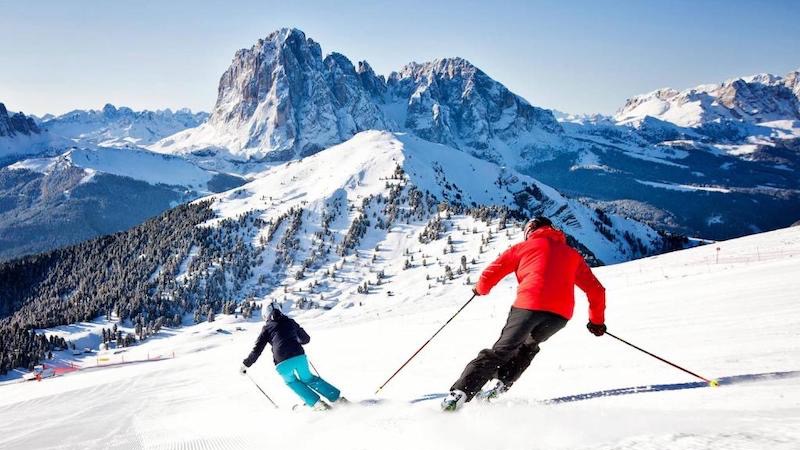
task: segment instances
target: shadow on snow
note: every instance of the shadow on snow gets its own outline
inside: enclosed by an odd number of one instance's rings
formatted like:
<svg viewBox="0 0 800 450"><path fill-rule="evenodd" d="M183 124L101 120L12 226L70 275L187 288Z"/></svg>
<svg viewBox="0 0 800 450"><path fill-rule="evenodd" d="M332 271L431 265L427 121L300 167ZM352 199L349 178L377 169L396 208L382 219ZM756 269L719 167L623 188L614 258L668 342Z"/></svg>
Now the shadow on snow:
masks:
<svg viewBox="0 0 800 450"><path fill-rule="evenodd" d="M684 383L659 384L611 389L547 399L539 402L545 404L560 404L606 397L610 397L644 393L653 392L683 390L710 387L707 382L686 382ZM769 381L781 379L800 377L800 370L739 375L717 378L720 387L725 386L750 382ZM424 395L410 402L415 403L446 397L447 393L436 393Z"/></svg>

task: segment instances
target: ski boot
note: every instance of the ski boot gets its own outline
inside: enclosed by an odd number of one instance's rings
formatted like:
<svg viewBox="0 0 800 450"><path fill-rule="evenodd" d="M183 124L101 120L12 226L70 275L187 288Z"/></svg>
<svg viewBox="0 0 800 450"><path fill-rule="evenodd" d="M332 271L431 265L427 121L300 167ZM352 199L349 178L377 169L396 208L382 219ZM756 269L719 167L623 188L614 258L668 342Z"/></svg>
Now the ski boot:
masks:
<svg viewBox="0 0 800 450"><path fill-rule="evenodd" d="M466 402L467 394L460 390L452 390L442 401L441 406L441 410L446 412L450 412L458 410Z"/></svg>
<svg viewBox="0 0 800 450"><path fill-rule="evenodd" d="M494 385L489 389L482 391L476 395L476 399L484 402L488 402L493 400L497 398L509 390L510 386L507 385L500 380L495 380Z"/></svg>
<svg viewBox="0 0 800 450"><path fill-rule="evenodd" d="M332 407L336 407L336 408L344 406L349 406L351 403L348 399L343 396L340 395L338 399L331 404Z"/></svg>
<svg viewBox="0 0 800 450"><path fill-rule="evenodd" d="M327 411L333 408L330 405L325 402L321 400L318 400L311 408L311 410L316 412Z"/></svg>

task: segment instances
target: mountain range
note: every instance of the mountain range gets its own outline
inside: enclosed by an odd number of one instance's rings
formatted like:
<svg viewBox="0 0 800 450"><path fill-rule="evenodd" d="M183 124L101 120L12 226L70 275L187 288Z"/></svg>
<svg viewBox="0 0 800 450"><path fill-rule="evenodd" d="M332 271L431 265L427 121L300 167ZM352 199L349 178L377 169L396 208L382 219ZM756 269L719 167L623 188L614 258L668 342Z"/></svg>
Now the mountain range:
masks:
<svg viewBox="0 0 800 450"><path fill-rule="evenodd" d="M444 58L425 63L410 63L387 76L377 75L365 60L354 64L341 53L322 54L320 45L298 29L280 29L237 53L219 81L216 102L210 114L179 111L136 112L107 105L100 111L74 111L61 116L22 121L61 145L46 145L44 161L8 160L0 174L6 198L19 198L20 176L45 178L77 165L84 171L73 180L86 180L85 170L147 185L147 189L167 189L168 195L150 195L169 199L124 225L129 226L171 205L260 178L284 163L301 160L371 130L410 135L494 164L547 185L593 209L637 220L650 228L704 238L721 239L785 226L800 218L800 183L796 175L800 137L797 71L782 77L758 75L681 91L663 89L628 100L615 116L569 116L532 105L463 58ZM119 159L110 147L133 150L137 160L154 161L148 170L111 171L75 164L74 154L91 154L97 159ZM171 178L172 162L180 160L222 182L211 188ZM93 184L84 182L65 188L58 184L46 192L68 192ZM6 243L6 257L27 252ZM28 218L12 207L14 217L24 227ZM121 205L113 205L106 216L113 217ZM38 152L33 150L18 155L21 160ZM152 152L168 155L171 159L158 159ZM37 249L51 248L56 244L44 244Z"/></svg>
<svg viewBox="0 0 800 450"><path fill-rule="evenodd" d="M193 114L186 109L174 113L168 110L135 112L128 108L106 105L103 110L75 111L56 117L50 116L39 119L18 113L9 116L5 107L0 103L0 189L0 260L41 252L86 240L98 236L126 230L170 208L210 193L222 191L242 184L246 181L239 177L203 169L184 159L151 152L136 145L158 139L189 126L194 126L205 120L205 113Z"/></svg>
<svg viewBox="0 0 800 450"><path fill-rule="evenodd" d="M800 214L797 171L799 142L797 71L782 77L759 75L679 92L667 88L629 100L614 117L557 118L551 111L533 106L463 58L447 58L421 64L411 63L386 77L376 75L367 62L353 63L337 52L323 57L318 44L298 30L286 29L273 33L249 49L240 50L219 83L217 102L207 123L166 138L150 146L150 150L185 156L210 169L246 174L256 173L270 164L308 156L367 129L407 132L522 172L597 207L632 217L663 230L715 239L727 238L788 225Z"/></svg>
<svg viewBox="0 0 800 450"><path fill-rule="evenodd" d="M396 279L412 280L416 298L445 285L472 285L481 267L520 237L527 217L546 214L592 265L616 263L718 239L788 226L799 218L797 73L784 77L756 76L682 92L665 90L632 99L614 116L570 116L534 106L464 59L449 58L407 65L384 78L363 61L355 64L339 53L323 56L320 45L296 29L280 29L237 53L219 81L216 104L208 116L183 111L141 112L113 107L37 119L0 110L4 162L0 169L0 260L0 309L0 332L26 342L34 337L17 331L62 325L103 315L149 330L159 324L177 325L231 309L234 304L266 299L280 301L286 309L322 310L351 307L393 295Z"/></svg>

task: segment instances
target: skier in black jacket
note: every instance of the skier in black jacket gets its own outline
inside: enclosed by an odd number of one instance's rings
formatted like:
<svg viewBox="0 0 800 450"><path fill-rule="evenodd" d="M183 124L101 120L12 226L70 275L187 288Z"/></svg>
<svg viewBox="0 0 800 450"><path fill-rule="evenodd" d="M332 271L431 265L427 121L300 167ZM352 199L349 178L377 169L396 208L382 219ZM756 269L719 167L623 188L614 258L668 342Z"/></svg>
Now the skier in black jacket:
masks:
<svg viewBox="0 0 800 450"><path fill-rule="evenodd" d="M304 402L308 406L316 410L330 409L329 405L320 399L320 394L331 402L337 402L345 401L339 390L318 376L311 373L306 355L302 346L310 342L310 337L307 333L297 322L283 314L276 305L270 305L271 310L253 349L240 368L240 374L245 375L249 367L256 362L268 342L272 346L273 359L276 369L286 383Z"/></svg>

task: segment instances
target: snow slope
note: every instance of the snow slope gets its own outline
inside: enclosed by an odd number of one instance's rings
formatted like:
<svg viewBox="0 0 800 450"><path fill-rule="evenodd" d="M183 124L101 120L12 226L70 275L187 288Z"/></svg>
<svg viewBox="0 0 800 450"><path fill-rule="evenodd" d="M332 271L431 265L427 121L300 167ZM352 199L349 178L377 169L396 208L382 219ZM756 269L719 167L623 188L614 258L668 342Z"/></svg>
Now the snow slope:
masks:
<svg viewBox="0 0 800 450"><path fill-rule="evenodd" d="M237 189L216 195L214 207L224 219L255 211L263 219L268 221L297 207L301 207L308 211L312 223L317 222L333 202L343 200L354 207L360 206L364 199L385 194L392 183L390 176L399 166L408 178L407 184L441 202L469 205L500 205L515 209L521 204L531 212L549 216L561 228L583 244L605 263L619 262L637 254L623 236L625 232L641 240L646 249L660 250L661 238L651 227L619 216L609 216L609 227L602 224L597 212L577 201L566 198L550 187L514 171L465 154L445 145L435 144L409 134L369 131L358 134L346 142L299 161L278 166L258 175L256 180ZM523 200L518 194L530 186L534 190ZM408 231L421 228L425 221L409 224ZM601 232L600 227L608 229L610 238ZM383 240L379 234L369 240Z"/></svg>
<svg viewBox="0 0 800 450"><path fill-rule="evenodd" d="M9 169L16 170L27 169L47 175L59 167L68 166L82 168L89 178L98 172L131 178L153 184L162 184L178 186L184 186L204 192L210 192L206 184L214 177L215 173L198 167L185 159L136 149L118 149L110 148L75 148L57 157L23 160L11 165Z"/></svg>
<svg viewBox="0 0 800 450"><path fill-rule="evenodd" d="M216 322L161 332L163 337L126 350L128 360L175 352L175 359L86 370L37 383L17 383L0 386L0 448L68 449L73 448L219 449L242 448L425 449L696 449L795 449L800 436L800 377L708 388L611 396L557 405L543 405L536 401L572 394L632 386L693 381L691 377L628 348L608 337L596 338L584 330L586 303L579 294L574 321L545 344L531 367L505 399L493 406L471 404L458 414L439 414L436 401L407 404L407 399L446 390L468 360L497 337L516 284L509 277L488 296L475 301L381 393L386 402L370 407L355 406L321 414L288 411L296 399L281 383L266 355L250 371L252 377L282 408L274 411L249 380L237 374L238 365L254 341L261 324L221 315ZM800 228L796 227L599 269L609 294L608 323L612 332L710 377L800 370L800 307L795 299L800 286ZM313 337L307 350L316 367L354 400L373 398L373 391L470 296L468 287L455 285L424 296L410 287L404 296L376 296L361 306L295 314ZM92 365L87 356L81 364Z"/></svg>

